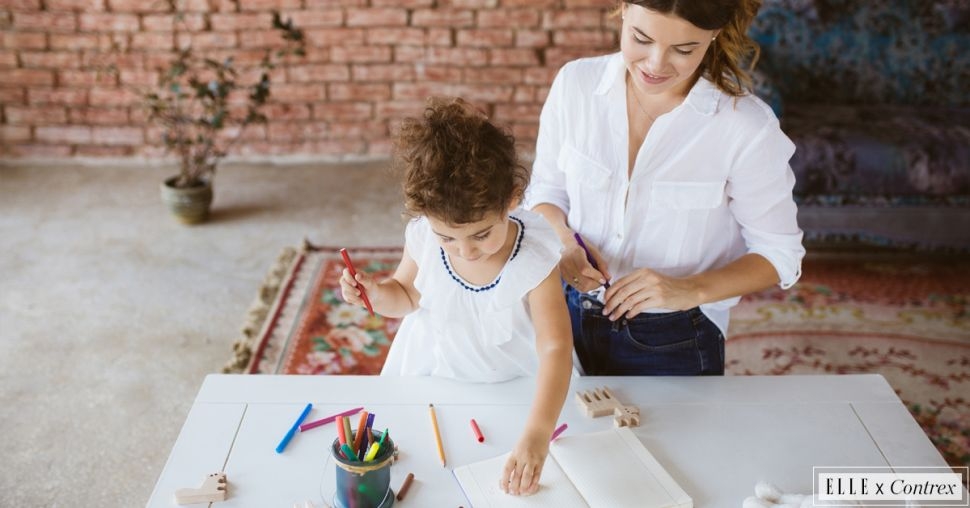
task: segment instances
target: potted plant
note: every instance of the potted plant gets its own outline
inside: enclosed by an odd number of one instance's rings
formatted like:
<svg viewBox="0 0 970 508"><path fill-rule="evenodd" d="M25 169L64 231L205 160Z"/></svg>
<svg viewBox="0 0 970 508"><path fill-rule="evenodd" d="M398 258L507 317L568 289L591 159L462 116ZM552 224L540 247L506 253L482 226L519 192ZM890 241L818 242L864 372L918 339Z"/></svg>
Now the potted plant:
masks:
<svg viewBox="0 0 970 508"><path fill-rule="evenodd" d="M160 70L157 85L149 89L133 89L143 107L147 110L149 122L162 128L162 141L167 151L176 154L180 172L161 183L161 197L179 221L186 224L200 223L207 219L212 199L212 179L217 166L250 124L266 122L262 109L270 95L270 72L288 55L304 55L304 36L301 30L294 27L291 20L284 21L277 11L272 14L272 27L281 33L281 49L267 51L261 62L258 77L248 83L241 78L231 56L220 61L195 53L190 46L180 46L179 32L184 29L185 17L176 0L168 0L169 9L175 18L174 27L175 46L172 59ZM101 68L117 73L117 66L110 64Z"/></svg>

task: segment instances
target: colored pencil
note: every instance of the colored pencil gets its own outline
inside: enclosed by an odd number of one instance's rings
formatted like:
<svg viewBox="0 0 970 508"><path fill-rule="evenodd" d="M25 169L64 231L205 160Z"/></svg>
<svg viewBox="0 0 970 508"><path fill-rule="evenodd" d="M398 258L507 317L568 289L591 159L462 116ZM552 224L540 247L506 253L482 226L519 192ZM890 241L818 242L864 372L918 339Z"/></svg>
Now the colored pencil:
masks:
<svg viewBox="0 0 970 508"><path fill-rule="evenodd" d="M438 452L441 462L442 466L445 466L446 462L444 451L439 429L433 404L429 404L429 412L432 424L434 435L436 442Z"/></svg>
<svg viewBox="0 0 970 508"><path fill-rule="evenodd" d="M550 439L550 442L554 440L568 428L568 426L565 422L555 429Z"/></svg>
<svg viewBox="0 0 970 508"><path fill-rule="evenodd" d="M471 427L476 438L479 443L484 442L485 439L475 419L471 419L470 422Z"/></svg>
<svg viewBox="0 0 970 508"><path fill-rule="evenodd" d="M583 250L585 254L587 260L591 265L594 269L599 270L598 265L593 257L590 252L579 233L574 233L574 237L578 244ZM609 288L610 284L608 280L604 284L604 288Z"/></svg>
<svg viewBox="0 0 970 508"><path fill-rule="evenodd" d="M363 407L358 407L317 420L300 425L300 431L306 431L332 422L341 416L347 416L355 414L363 409Z"/></svg>
<svg viewBox="0 0 970 508"><path fill-rule="evenodd" d="M354 279L356 284L356 271L345 248L341 248L340 253L347 268L350 274ZM361 293L361 297L366 307L372 316L375 315L371 304L363 287L358 284L358 288Z"/></svg>
<svg viewBox="0 0 970 508"><path fill-rule="evenodd" d="M399 489L396 497L397 501L402 501L409 489L413 481L414 477L414 473L408 473L403 483Z"/></svg>
<svg viewBox="0 0 970 508"><path fill-rule="evenodd" d="M308 403L296 421L285 435L276 448L276 453L282 453L283 451L290 441L300 425L309 413L312 407L312 403Z"/></svg>

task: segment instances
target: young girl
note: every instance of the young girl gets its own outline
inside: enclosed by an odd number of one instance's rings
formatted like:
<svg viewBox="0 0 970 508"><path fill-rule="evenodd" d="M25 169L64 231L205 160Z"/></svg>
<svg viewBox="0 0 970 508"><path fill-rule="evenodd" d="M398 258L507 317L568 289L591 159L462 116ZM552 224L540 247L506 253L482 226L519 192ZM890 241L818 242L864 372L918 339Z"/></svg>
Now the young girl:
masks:
<svg viewBox="0 0 970 508"><path fill-rule="evenodd" d="M404 317L391 348L381 375L430 375L475 382L500 382L520 376L537 376L537 391L524 431L505 466L499 487L511 494L535 493L551 435L567 394L572 366L572 349L569 319L557 267L561 244L543 217L517 208L529 179L529 171L518 162L513 139L460 99L431 99L422 119L405 119L397 139L398 160L404 171L405 208L416 218L407 225L403 257L394 275L379 282L361 272L355 279L345 270L340 282L345 301L361 306L361 287L366 292L375 311L385 316Z"/></svg>

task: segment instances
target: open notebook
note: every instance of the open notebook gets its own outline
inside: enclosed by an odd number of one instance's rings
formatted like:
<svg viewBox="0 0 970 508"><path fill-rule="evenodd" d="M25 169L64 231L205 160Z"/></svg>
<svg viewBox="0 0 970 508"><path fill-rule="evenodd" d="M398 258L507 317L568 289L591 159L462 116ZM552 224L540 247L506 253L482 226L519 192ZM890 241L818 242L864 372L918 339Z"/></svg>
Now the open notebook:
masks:
<svg viewBox="0 0 970 508"><path fill-rule="evenodd" d="M621 427L602 432L561 437L550 445L550 453L543 468L539 492L530 496L510 496L499 490L498 482L508 454L456 468L454 474L473 508L555 507L560 508L693 508L692 500L654 458L629 428Z"/></svg>

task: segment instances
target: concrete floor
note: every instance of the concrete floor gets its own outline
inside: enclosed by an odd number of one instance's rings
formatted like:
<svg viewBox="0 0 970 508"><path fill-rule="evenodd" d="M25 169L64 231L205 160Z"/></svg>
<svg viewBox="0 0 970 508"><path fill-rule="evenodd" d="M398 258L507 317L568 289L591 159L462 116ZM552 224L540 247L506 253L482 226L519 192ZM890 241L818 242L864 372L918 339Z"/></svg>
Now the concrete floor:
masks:
<svg viewBox="0 0 970 508"><path fill-rule="evenodd" d="M241 322L270 264L284 246L299 245L305 236L315 243L338 246L402 244L403 224L397 181L387 173L385 162L331 165L234 165L221 168L215 182L214 214L210 222L193 228L177 224L160 203L158 183L175 171L171 168L0 165L0 451L0 507L133 507L145 505L204 376L218 371L228 359Z"/></svg>

